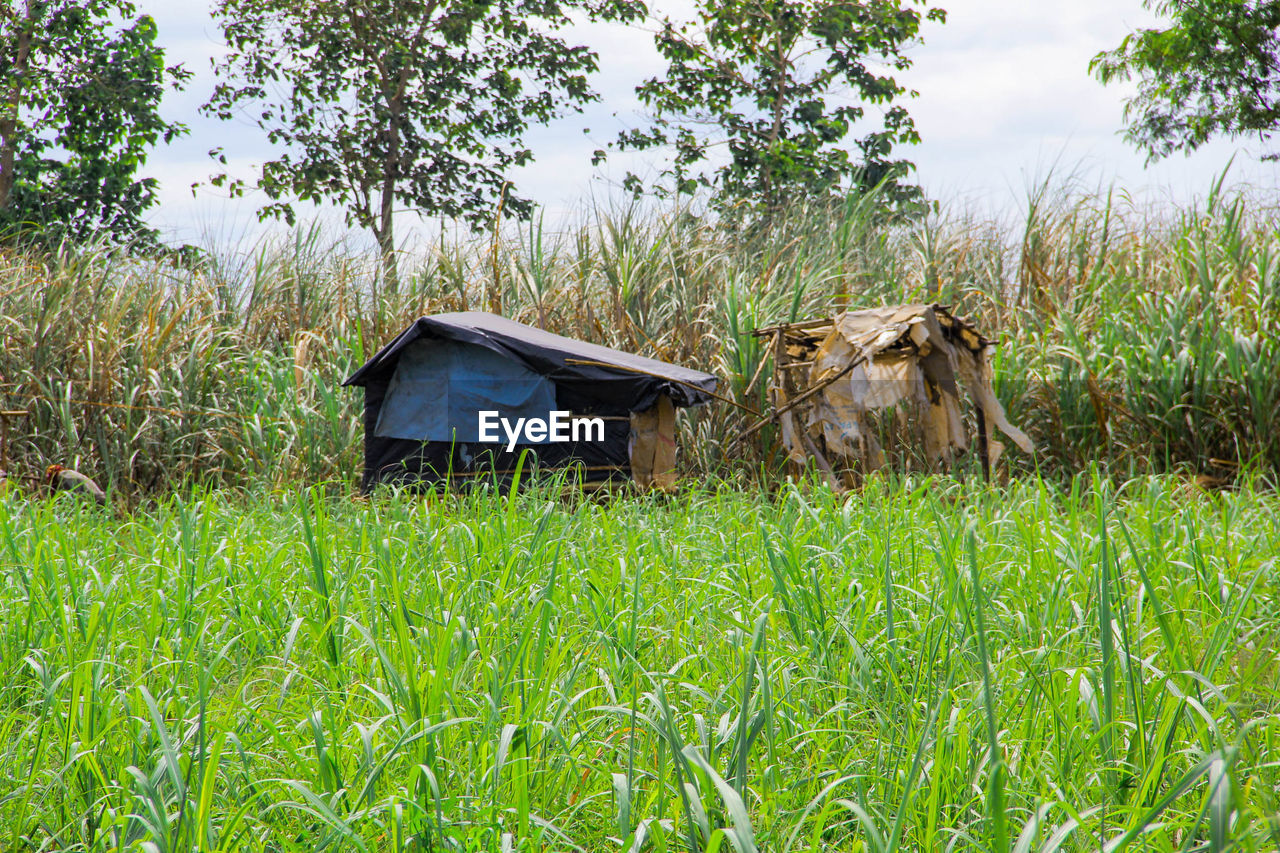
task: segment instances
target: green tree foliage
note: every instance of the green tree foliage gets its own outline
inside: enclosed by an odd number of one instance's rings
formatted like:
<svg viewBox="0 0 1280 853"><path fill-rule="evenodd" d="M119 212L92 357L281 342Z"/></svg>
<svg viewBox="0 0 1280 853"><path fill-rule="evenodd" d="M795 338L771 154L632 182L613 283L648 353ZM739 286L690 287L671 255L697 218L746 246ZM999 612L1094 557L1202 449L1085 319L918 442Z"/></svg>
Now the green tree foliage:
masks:
<svg viewBox="0 0 1280 853"><path fill-rule="evenodd" d="M1139 77L1138 93L1126 103L1126 139L1146 151L1151 161L1181 149L1190 152L1218 134L1234 137L1255 134L1265 141L1280 123L1280 0L1145 0L1144 4L1172 21L1166 29L1144 29L1126 36L1117 49L1097 54L1089 68L1104 84Z"/></svg>
<svg viewBox="0 0 1280 853"><path fill-rule="evenodd" d="M165 121L157 109L166 86L180 87L190 75L178 66L165 67L163 50L155 44L157 26L149 16L136 17L136 7L126 0L0 0L0 228L9 236L16 234L53 241L105 234L116 240L154 240L154 233L145 227L140 216L156 199L156 180L135 177L150 147L162 138L166 143L187 130L182 124Z"/></svg>
<svg viewBox="0 0 1280 853"><path fill-rule="evenodd" d="M799 196L810 198L883 186L886 197L899 204L921 201L920 189L900 182L915 167L907 161L890 159L894 145L919 142L918 133L901 99L915 95L890 75L911 66L904 49L917 42L922 18L944 21L944 11L935 8L922 15L915 0L697 0L698 23L678 25L667 19L654 39L667 64L666 76L649 79L636 90L652 116L652 125L621 134L618 147L642 149L671 145L675 156L664 177L677 193L693 193L701 186L714 188L717 204L726 209L745 200L769 213ZM843 142L853 132L866 132L854 141L855 157ZM638 192L642 183L630 174L627 185Z"/></svg>
<svg viewBox="0 0 1280 853"><path fill-rule="evenodd" d="M531 124L542 124L597 97L588 86L587 77L597 66L597 55L585 46L573 46L557 35L576 10L594 16L628 19L640 14L644 6L631 0L219 0L215 12L231 50L218 69L223 80L204 109L226 120L245 110L282 153L264 165L256 184L271 200L259 215L295 221L292 200L334 202L344 207L348 222L371 231L380 248L385 286L396 288L394 215L397 204L433 215L465 219L477 227L493 218L497 207L517 216L527 217L533 204L512 191L506 172L533 159L522 137ZM223 174L212 181L240 194L246 185Z"/></svg>

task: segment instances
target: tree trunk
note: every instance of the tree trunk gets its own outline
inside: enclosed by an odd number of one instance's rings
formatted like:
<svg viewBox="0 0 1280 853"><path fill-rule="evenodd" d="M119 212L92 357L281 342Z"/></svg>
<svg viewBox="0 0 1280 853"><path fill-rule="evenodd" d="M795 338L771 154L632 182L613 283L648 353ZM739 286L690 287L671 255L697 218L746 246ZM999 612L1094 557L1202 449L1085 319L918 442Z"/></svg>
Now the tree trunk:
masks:
<svg viewBox="0 0 1280 853"><path fill-rule="evenodd" d="M391 194L384 191L382 211L378 226L374 229L379 248L382 283L384 294L397 295L399 284L398 268L391 207Z"/></svg>
<svg viewBox="0 0 1280 853"><path fill-rule="evenodd" d="M404 111L403 96L408 81L406 65L400 72L393 88L383 90L388 97L388 123L385 129L387 145L383 168L379 218L377 233L381 264L383 289L385 294L394 295L398 293L399 281L393 223L395 187L400 172L401 140L401 123ZM386 76L386 66L382 64L384 86L391 82Z"/></svg>
<svg viewBox="0 0 1280 853"><path fill-rule="evenodd" d="M15 181L16 148L17 144L16 134L21 110L24 81L29 61L33 33L39 8L28 1L26 17L16 34L11 71L12 78L4 105L4 112L0 119L0 210L7 208ZM0 49L8 48L6 44L0 44Z"/></svg>
<svg viewBox="0 0 1280 853"><path fill-rule="evenodd" d="M778 212L782 206L778 198L774 177L774 165L777 157L776 146L782 134L785 105L789 95L787 88L787 56L784 50L782 33L778 31L775 35L775 79L774 100L772 110L772 125L768 139L768 155L762 180L762 194L769 217Z"/></svg>

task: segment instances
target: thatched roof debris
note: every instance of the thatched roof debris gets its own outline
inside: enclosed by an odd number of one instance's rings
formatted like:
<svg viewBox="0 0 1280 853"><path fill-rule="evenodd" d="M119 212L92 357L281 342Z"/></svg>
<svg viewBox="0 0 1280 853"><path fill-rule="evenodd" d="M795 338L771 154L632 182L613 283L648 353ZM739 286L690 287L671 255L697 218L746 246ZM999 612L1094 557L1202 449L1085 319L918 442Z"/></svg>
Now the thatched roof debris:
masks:
<svg viewBox="0 0 1280 853"><path fill-rule="evenodd" d="M1029 438L1009 421L993 390L989 350L995 345L966 320L952 315L946 305L912 304L845 312L834 317L761 328L753 334L772 338L774 373L770 393L789 458L802 465L812 458L836 487L853 484L862 473L885 466L886 454L880 439L888 431L904 442L914 433L922 448L924 467L934 470L948 466L969 449L970 439L960 403L961 386L974 406L978 448L986 475L1005 447L992 436L997 428L1025 452L1033 450ZM892 424L876 416L893 411Z"/></svg>

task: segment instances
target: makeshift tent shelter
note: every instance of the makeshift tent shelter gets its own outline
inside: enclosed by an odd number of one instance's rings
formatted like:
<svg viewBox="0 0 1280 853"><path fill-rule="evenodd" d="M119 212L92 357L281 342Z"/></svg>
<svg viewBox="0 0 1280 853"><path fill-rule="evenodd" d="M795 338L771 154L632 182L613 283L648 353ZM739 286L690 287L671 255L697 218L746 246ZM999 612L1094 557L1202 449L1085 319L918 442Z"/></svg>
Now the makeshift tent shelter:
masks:
<svg viewBox="0 0 1280 853"><path fill-rule="evenodd" d="M894 435L901 446L915 438L922 453L915 457L929 470L947 466L970 446L958 392L963 386L974 406L978 450L986 477L1004 447L992 437L996 427L1025 452L1033 450L1029 437L1010 423L993 390L989 351L994 344L966 320L952 315L947 306L915 304L846 312L835 317L756 329L755 336L772 338L774 374L770 390L784 445L791 460L803 464L812 458L836 487L856 482L858 474L885 466L887 456L879 437Z"/></svg>
<svg viewBox="0 0 1280 853"><path fill-rule="evenodd" d="M718 380L711 375L557 335L488 313L466 312L420 317L343 383L364 388L365 455L362 488L366 492L380 483L410 485L485 473L512 474L521 452L527 449L541 468L577 467L582 483L598 483L632 476L640 487L667 488L674 484L675 409L709 402ZM495 412L512 425L523 419L547 419L556 410L576 419L591 418L600 429L573 430L568 441L553 441L551 435L525 435L512 448L503 429L496 444L482 428L480 412Z"/></svg>

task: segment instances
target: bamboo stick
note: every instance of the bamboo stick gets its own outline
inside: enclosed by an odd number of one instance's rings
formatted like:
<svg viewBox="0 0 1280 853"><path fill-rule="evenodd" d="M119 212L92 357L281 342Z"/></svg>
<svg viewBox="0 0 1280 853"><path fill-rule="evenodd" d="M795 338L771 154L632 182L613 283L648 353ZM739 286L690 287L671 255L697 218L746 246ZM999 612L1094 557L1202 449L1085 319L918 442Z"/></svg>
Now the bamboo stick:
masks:
<svg viewBox="0 0 1280 853"><path fill-rule="evenodd" d="M775 325L752 330L751 335L758 337L764 337L780 331L803 330L808 330L828 325L832 325L834 321L830 318L824 318L794 323L776 324Z"/></svg>
<svg viewBox="0 0 1280 853"><path fill-rule="evenodd" d="M746 429L734 440L734 444L748 437L771 421L784 414L841 378L846 375L866 360L864 356L860 356L835 374L808 389L789 401L786 405L776 409L771 414L763 416L761 420Z"/></svg>

